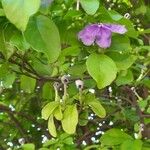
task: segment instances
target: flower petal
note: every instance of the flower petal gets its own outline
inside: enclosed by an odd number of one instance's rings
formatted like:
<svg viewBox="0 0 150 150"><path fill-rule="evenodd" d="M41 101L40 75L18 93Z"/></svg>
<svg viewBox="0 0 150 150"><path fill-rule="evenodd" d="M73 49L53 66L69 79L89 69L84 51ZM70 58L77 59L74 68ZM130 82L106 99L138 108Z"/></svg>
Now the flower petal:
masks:
<svg viewBox="0 0 150 150"><path fill-rule="evenodd" d="M99 46L99 47L103 48L107 48L110 47L111 43L111 35L112 35L111 31L103 27L101 27L99 32L96 37L96 42Z"/></svg>
<svg viewBox="0 0 150 150"><path fill-rule="evenodd" d="M113 32L121 34L125 34L123 33L127 32L127 30L124 25L110 24L104 24L104 28L106 28L112 31Z"/></svg>
<svg viewBox="0 0 150 150"><path fill-rule="evenodd" d="M97 24L94 24L86 26L83 30L79 32L78 37L78 39L82 39L81 40L85 45L89 46L93 44L95 40L96 35L99 30L99 28Z"/></svg>

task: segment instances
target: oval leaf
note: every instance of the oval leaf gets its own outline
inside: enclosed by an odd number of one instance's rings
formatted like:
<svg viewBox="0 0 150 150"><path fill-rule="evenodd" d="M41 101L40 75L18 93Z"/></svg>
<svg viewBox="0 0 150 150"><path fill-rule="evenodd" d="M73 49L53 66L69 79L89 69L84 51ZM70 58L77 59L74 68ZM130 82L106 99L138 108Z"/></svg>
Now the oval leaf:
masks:
<svg viewBox="0 0 150 150"><path fill-rule="evenodd" d="M27 29L24 34L27 41L32 47L34 49L39 52L41 52L45 54L48 58L49 62L52 63L57 60L58 57L60 53L61 48L60 39L59 33L57 28L53 21L48 18L44 16L41 15L30 19L29 23L27 27Z"/></svg>
<svg viewBox="0 0 150 150"><path fill-rule="evenodd" d="M2 0L2 4L5 14L9 21L15 25L16 27L22 31L25 31L27 24L29 20L29 17L38 11L40 4L40 0Z"/></svg>
<svg viewBox="0 0 150 150"><path fill-rule="evenodd" d="M116 128L112 129L111 129L105 132L105 134L101 136L100 141L103 145L108 145L112 146L113 145L117 145L121 144L125 141L128 140L132 140L133 138L129 135L119 129L114 129Z"/></svg>
<svg viewBox="0 0 150 150"><path fill-rule="evenodd" d="M116 65L112 59L107 56L102 54L98 54L94 53L95 54L91 54L87 60L86 65L87 65L87 69L89 73L92 77L97 83L99 89L103 88L111 84L114 79L116 78L117 70Z"/></svg>
<svg viewBox="0 0 150 150"><path fill-rule="evenodd" d="M62 126L65 132L69 133L67 134L71 134L75 133L77 124L78 122L78 113L76 105L75 104L73 105L68 105L65 110L64 113L63 119L62 122Z"/></svg>
<svg viewBox="0 0 150 150"><path fill-rule="evenodd" d="M57 135L56 129L53 118L53 116L52 114L49 118L48 123L48 129L50 133L53 137L56 137Z"/></svg>
<svg viewBox="0 0 150 150"><path fill-rule="evenodd" d="M42 112L42 118L46 120L48 119L51 114L52 114L56 107L57 108L59 105L59 103L55 101L53 102L48 103L44 108L43 107L41 114Z"/></svg>
<svg viewBox="0 0 150 150"><path fill-rule="evenodd" d="M88 104L96 115L102 118L104 118L106 116L106 112L104 108L99 101L95 99L95 100L88 102Z"/></svg>
<svg viewBox="0 0 150 150"><path fill-rule="evenodd" d="M97 0L80 0L81 5L83 9L84 9L86 13L90 15L94 15L98 9L99 7L99 1Z"/></svg>

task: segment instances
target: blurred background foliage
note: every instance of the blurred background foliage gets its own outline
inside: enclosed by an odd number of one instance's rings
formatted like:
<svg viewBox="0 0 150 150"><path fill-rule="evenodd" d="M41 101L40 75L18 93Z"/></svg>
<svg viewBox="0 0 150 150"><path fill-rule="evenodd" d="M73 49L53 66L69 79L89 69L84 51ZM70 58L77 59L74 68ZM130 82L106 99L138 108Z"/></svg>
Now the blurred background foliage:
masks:
<svg viewBox="0 0 150 150"><path fill-rule="evenodd" d="M0 0L0 150L15 150L19 149L30 150L38 149L43 150L54 149L69 150L82 149L87 150L91 149L110 150L126 150L130 149L135 150L148 150L150 146L149 140L150 136L150 45L150 0L79 0L80 4L78 6L78 0L33 0L32 4L27 4L31 2L26 1L26 5L15 5L17 1L13 0ZM63 131L60 120L54 120L58 136L54 138L54 126L53 131L48 131L47 121L41 118L41 113L42 109L48 102L53 102L56 97L56 92L53 86L54 81L61 82L60 77L66 74L70 75L67 91L69 95L70 104L77 104L77 107L79 116L78 123L75 134L69 134ZM111 47L104 51L96 46L85 47L77 38L78 32L86 25L90 23L100 23L112 23L125 25L128 31L124 36L113 34ZM109 85L102 89L98 89L95 81L89 75L86 64L86 60L89 55L98 51L110 57L115 63L118 69L117 78ZM75 83L76 79L83 79L84 85L83 96L85 100L89 99L90 110L88 106L83 107L79 101L78 102L80 93L76 87ZM104 118L99 117L105 112L99 112L99 108L105 109L107 114ZM63 84L60 84L59 96L63 96ZM90 101L97 99L94 104ZM93 92L96 98L91 97ZM109 69L107 73L111 75ZM104 105L101 108L100 104ZM71 120L69 130L72 122Z"/></svg>

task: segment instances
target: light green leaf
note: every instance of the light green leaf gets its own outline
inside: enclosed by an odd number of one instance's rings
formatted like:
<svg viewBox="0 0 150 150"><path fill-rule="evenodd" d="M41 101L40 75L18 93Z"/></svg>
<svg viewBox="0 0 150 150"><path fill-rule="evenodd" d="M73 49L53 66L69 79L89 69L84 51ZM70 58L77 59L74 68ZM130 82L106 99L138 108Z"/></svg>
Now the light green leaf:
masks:
<svg viewBox="0 0 150 150"><path fill-rule="evenodd" d="M100 118L104 118L106 116L106 112L104 108L98 100L94 99L94 100L89 101L88 104L96 115L100 117Z"/></svg>
<svg viewBox="0 0 150 150"><path fill-rule="evenodd" d="M113 10L109 10L111 11L108 11L108 13L113 20L117 21L121 19L122 17L123 19L123 16L117 12Z"/></svg>
<svg viewBox="0 0 150 150"><path fill-rule="evenodd" d="M79 55L80 51L80 48L77 46L71 46L73 47L68 47L62 50L61 53L61 57L71 56L75 56Z"/></svg>
<svg viewBox="0 0 150 150"><path fill-rule="evenodd" d="M21 79L21 89L28 93L30 93L34 91L36 83L36 80L30 77L23 75L22 74L20 81Z"/></svg>
<svg viewBox="0 0 150 150"><path fill-rule="evenodd" d="M116 77L117 72L117 68L116 65L112 59L107 56L106 55L93 53L94 54L91 54L87 60L86 65L87 65L87 69L89 73L92 77L97 83L99 89L101 89L111 84L112 82Z"/></svg>
<svg viewBox="0 0 150 150"><path fill-rule="evenodd" d="M83 9L84 9L86 13L90 15L94 15L98 9L99 7L99 0L80 0L81 5Z"/></svg>
<svg viewBox="0 0 150 150"><path fill-rule="evenodd" d="M44 16L41 15L30 19L29 23L25 32L25 37L27 41L32 47L34 49L39 52L41 52L45 54L48 58L49 62L52 63L56 61L60 53L61 47L59 34L58 30L56 26L53 22L53 21L48 18Z"/></svg>
<svg viewBox="0 0 150 150"><path fill-rule="evenodd" d="M8 75L7 73L7 77L6 75L3 81L3 84L5 88L9 88L13 86L12 85L16 78L16 75L13 73L9 73Z"/></svg>
<svg viewBox="0 0 150 150"><path fill-rule="evenodd" d="M121 145L120 150L141 150L142 148L142 141L140 140L128 140L124 141Z"/></svg>
<svg viewBox="0 0 150 150"><path fill-rule="evenodd" d="M119 129L118 129L112 128L114 129L111 129L105 132L105 134L101 136L100 141L103 145L107 145L110 146L114 145L118 145L122 143L127 140L132 140L133 138L129 135Z"/></svg>
<svg viewBox="0 0 150 150"><path fill-rule="evenodd" d="M42 118L46 120L49 118L49 117L53 112L59 105L59 102L54 101L52 102L51 102L45 105L44 108L43 107L41 114L42 112Z"/></svg>
<svg viewBox="0 0 150 150"><path fill-rule="evenodd" d="M30 17L31 16L37 12L39 8L40 4L40 0L2 0L2 5L7 18L8 18L8 20L12 23L19 29L22 31L25 31L26 27Z"/></svg>
<svg viewBox="0 0 150 150"><path fill-rule="evenodd" d="M74 104L75 105L70 105L66 106L66 108L64 112L63 118L61 122L62 122L62 126L65 132L69 133L67 134L71 134L75 133L77 124L78 122L78 113L76 105Z"/></svg>
<svg viewBox="0 0 150 150"><path fill-rule="evenodd" d="M27 143L29 144L25 144L22 146L23 150L35 150L35 145L31 143Z"/></svg>
<svg viewBox="0 0 150 150"><path fill-rule="evenodd" d="M131 70L126 70L121 72L120 72L116 80L117 87L118 86L128 84L132 82L134 78L133 79L133 74Z"/></svg>
<svg viewBox="0 0 150 150"><path fill-rule="evenodd" d="M54 114L55 118L58 120L62 120L63 117L61 105L60 105L55 109Z"/></svg>
<svg viewBox="0 0 150 150"><path fill-rule="evenodd" d="M57 135L56 129L53 118L53 116L52 114L49 118L48 123L48 129L50 133L53 137L56 137Z"/></svg>

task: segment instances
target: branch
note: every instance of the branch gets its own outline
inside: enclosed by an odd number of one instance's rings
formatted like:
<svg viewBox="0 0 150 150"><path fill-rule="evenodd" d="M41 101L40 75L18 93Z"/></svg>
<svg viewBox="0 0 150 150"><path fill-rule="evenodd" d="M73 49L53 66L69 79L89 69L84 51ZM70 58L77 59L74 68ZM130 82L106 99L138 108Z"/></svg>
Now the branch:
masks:
<svg viewBox="0 0 150 150"><path fill-rule="evenodd" d="M27 133L26 132L19 121L18 121L16 117L15 118L13 113L8 107L1 104L0 105L0 111L5 112L7 113L10 118L14 123L16 127L19 131L21 135L25 138L26 142L30 142L29 138L27 137Z"/></svg>

